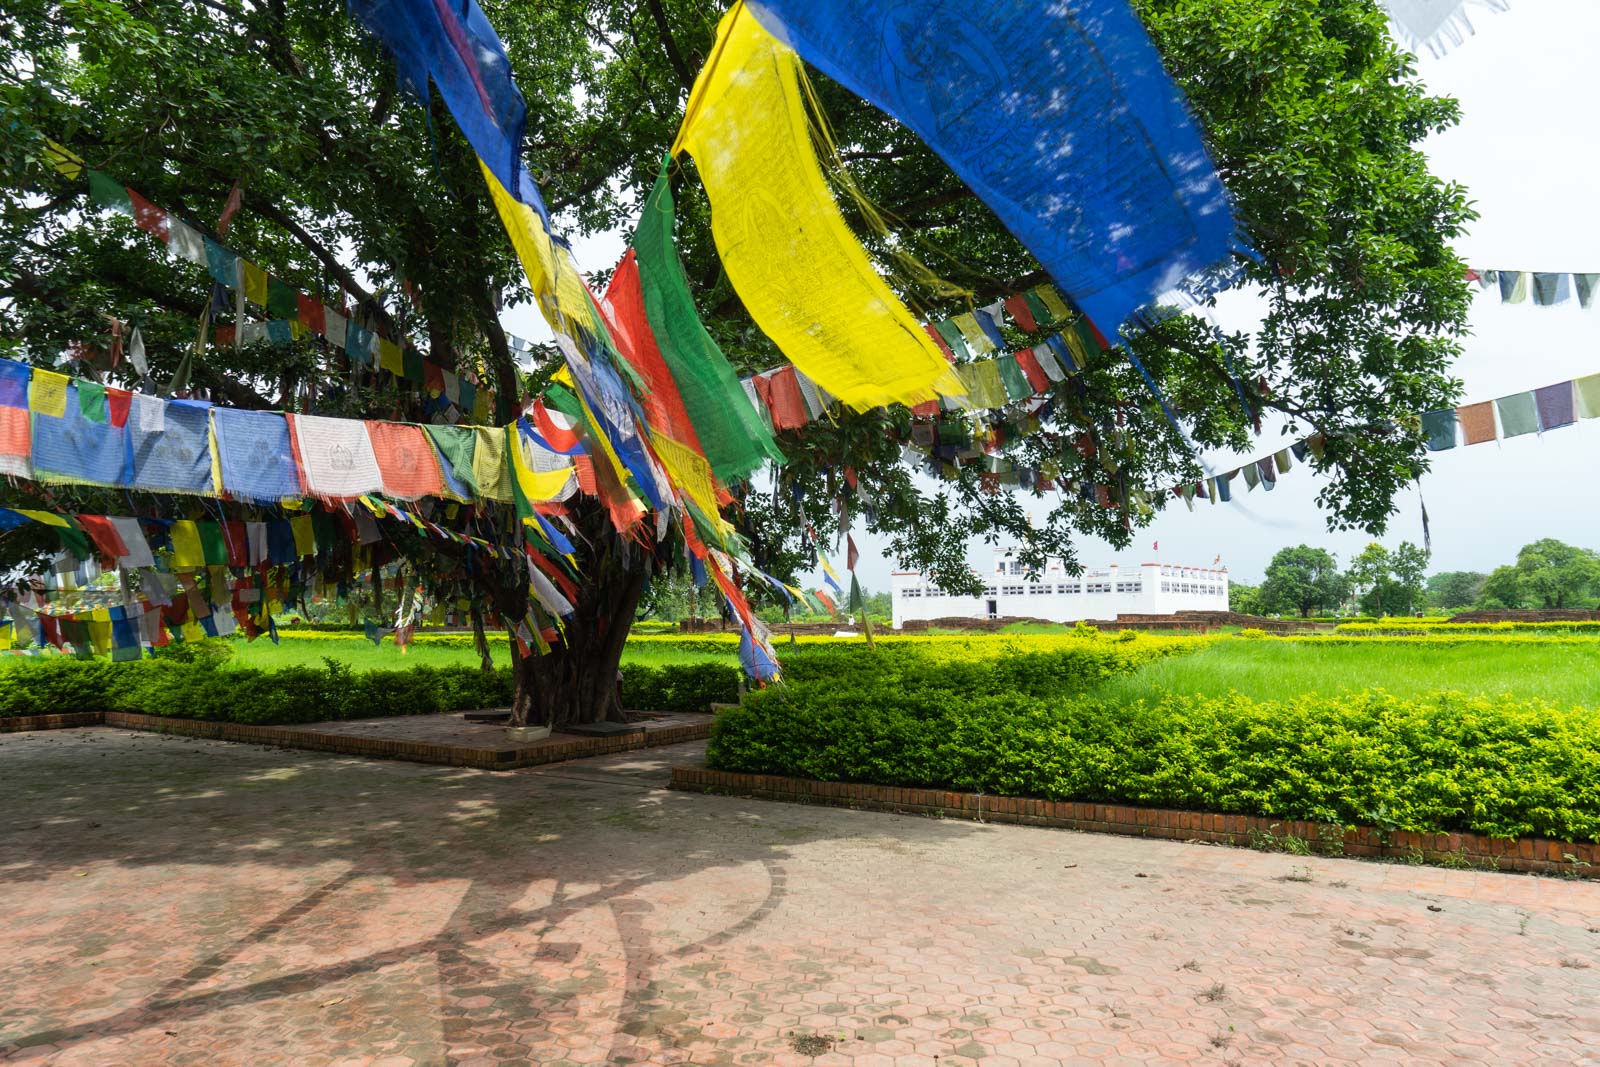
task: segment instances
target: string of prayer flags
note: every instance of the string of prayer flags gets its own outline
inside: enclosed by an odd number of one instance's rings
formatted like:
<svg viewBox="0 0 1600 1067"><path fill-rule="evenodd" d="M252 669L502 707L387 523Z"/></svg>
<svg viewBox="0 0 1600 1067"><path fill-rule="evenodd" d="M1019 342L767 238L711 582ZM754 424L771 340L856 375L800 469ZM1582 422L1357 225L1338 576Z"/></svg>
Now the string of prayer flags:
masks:
<svg viewBox="0 0 1600 1067"><path fill-rule="evenodd" d="M930 0L750 0L752 9L772 34L797 49L801 57L917 133L997 215L1093 320L1111 332L1178 279L1226 259L1236 244L1230 203L1177 88L1127 0L1030 0L975 12ZM1093 151L1061 151L1063 145L1093 145Z"/></svg>
<svg viewBox="0 0 1600 1067"><path fill-rule="evenodd" d="M1428 450L1439 451L1456 447L1458 426L1462 445L1471 445L1535 433L1541 433L1575 424L1578 420L1600 417L1600 373L1487 401L1426 413L1421 417Z"/></svg>
<svg viewBox="0 0 1600 1067"><path fill-rule="evenodd" d="M765 30L742 4L736 4L720 22L713 56L697 77L672 154L687 150L695 159L712 208L712 231L725 271L752 318L797 368L853 409L864 410L894 402L914 404L962 390L949 376L946 360L908 310L878 274L858 239L851 233L828 186L813 147L797 55Z"/></svg>
<svg viewBox="0 0 1600 1067"><path fill-rule="evenodd" d="M1582 309L1595 307L1595 295L1600 286L1600 272L1549 272L1485 269L1467 269L1466 279L1477 284L1481 290L1497 291L1503 303L1517 304L1528 303L1541 307L1559 306L1576 299Z"/></svg>
<svg viewBox="0 0 1600 1067"><path fill-rule="evenodd" d="M133 189L122 185L103 173L83 166L82 161L53 143L47 158L63 175L75 181L86 172L93 204L132 217L137 226L164 242L172 255L207 268L213 280L274 316L267 322L247 322L239 312L242 304L236 305L236 322L218 327L213 338L220 347L265 341L279 346L317 334L359 366L389 371L397 377L425 388L429 380L445 381L443 368L422 356L407 338L400 344L282 281L186 224ZM461 384L440 394L463 411L481 418L492 404L492 393L480 404L477 391L463 389ZM135 332L130 358L141 374L145 374L143 341Z"/></svg>

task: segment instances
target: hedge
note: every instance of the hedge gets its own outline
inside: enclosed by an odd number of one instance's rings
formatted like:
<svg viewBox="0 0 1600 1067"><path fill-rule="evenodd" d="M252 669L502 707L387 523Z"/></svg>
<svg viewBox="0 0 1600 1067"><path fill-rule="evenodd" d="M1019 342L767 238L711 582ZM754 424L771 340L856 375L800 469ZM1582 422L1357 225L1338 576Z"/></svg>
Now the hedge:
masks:
<svg viewBox="0 0 1600 1067"><path fill-rule="evenodd" d="M1287 702L1256 702L1234 696L1221 698L1172 697L1155 704L1110 705L1085 699L1061 704L1013 695L976 696L946 706L881 696L865 704L858 692L784 700L764 693L717 718L708 752L709 765L723 770L895 785L955 788L1001 795L1158 806L1425 832L1464 830L1505 837L1536 835L1563 840L1600 840L1600 716L1529 702L1516 704L1446 693L1406 702L1378 691L1351 698L1311 695Z"/></svg>
<svg viewBox="0 0 1600 1067"><path fill-rule="evenodd" d="M226 657L201 654L118 663L107 660L50 657L10 665L0 677L0 717L115 710L170 717L275 724L436 713L509 706L513 687L509 669L485 672L475 666L421 667L355 672L337 660L325 659L321 667L301 666L267 670L222 665ZM739 669L714 663L650 667L625 665L623 701L629 709L703 712L711 703L737 700Z"/></svg>
<svg viewBox="0 0 1600 1067"><path fill-rule="evenodd" d="M1600 621L1571 620L1567 621L1508 621L1492 623L1455 623L1442 620L1421 619L1413 620L1387 618L1377 622L1339 625L1335 632L1341 635L1355 636L1462 635L1539 634L1600 636Z"/></svg>
<svg viewBox="0 0 1600 1067"><path fill-rule="evenodd" d="M882 684L860 676L797 678L787 689L759 692L717 718L708 750L708 765L727 771L964 790L1058 800L1136 804L1423 832L1470 831L1504 837L1536 835L1563 840L1600 840L1600 712L1445 693L1407 701L1379 691L1260 702L1238 697L1170 696L1155 702L1112 703L1050 682L1092 676L1079 654L1057 653L1071 664L998 665L965 677L947 665L899 672Z"/></svg>

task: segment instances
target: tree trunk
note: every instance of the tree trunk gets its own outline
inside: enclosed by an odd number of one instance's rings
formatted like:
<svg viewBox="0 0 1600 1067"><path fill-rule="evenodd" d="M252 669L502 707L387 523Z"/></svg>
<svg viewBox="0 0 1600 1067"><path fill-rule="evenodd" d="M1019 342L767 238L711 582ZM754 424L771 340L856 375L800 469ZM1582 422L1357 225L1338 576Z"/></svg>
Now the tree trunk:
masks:
<svg viewBox="0 0 1600 1067"><path fill-rule="evenodd" d="M480 601L475 598L470 603L470 616L474 637L474 643L480 657L480 664L482 671L491 672L495 669L493 660L484 627L482 605Z"/></svg>
<svg viewBox="0 0 1600 1067"><path fill-rule="evenodd" d="M645 587L650 556L636 544L592 562L580 588L573 616L566 622L562 640L543 656L516 657L511 725L550 725L554 727L603 721L626 722L621 702L618 669L623 648Z"/></svg>

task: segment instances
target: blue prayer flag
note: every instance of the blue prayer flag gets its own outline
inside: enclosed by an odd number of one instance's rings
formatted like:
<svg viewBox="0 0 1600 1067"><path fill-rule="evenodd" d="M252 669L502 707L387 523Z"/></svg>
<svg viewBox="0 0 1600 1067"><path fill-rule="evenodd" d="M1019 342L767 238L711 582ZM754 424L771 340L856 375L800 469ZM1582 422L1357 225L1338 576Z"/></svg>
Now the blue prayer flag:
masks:
<svg viewBox="0 0 1600 1067"><path fill-rule="evenodd" d="M987 6L943 0L751 0L751 8L763 25L808 62L912 129L971 187L1108 336L1136 310L1181 279L1226 258L1235 246L1235 228L1228 199L1176 87L1127 0L1015 0Z"/></svg>

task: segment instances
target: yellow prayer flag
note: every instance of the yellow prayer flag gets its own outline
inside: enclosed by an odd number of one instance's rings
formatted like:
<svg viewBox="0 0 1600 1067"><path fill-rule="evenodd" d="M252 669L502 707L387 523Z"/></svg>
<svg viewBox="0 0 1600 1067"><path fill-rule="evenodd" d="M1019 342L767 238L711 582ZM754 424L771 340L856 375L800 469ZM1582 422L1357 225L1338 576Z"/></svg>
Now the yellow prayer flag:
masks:
<svg viewBox="0 0 1600 1067"><path fill-rule="evenodd" d="M851 407L862 410L895 402L911 405L933 399L948 364L911 313L878 274L835 203L813 149L796 54L767 33L740 2L720 22L714 55L698 76L673 153L686 149L695 159L712 207L712 233L726 272L753 319L806 376Z"/></svg>
<svg viewBox="0 0 1600 1067"><path fill-rule="evenodd" d="M289 519L297 556L302 557L315 555L316 550L313 519L310 515L299 515Z"/></svg>
<svg viewBox="0 0 1600 1067"><path fill-rule="evenodd" d="M7 621L0 624L0 650L10 650L13 646L14 640L15 628L12 622Z"/></svg>
<svg viewBox="0 0 1600 1067"><path fill-rule="evenodd" d="M88 614L87 622L91 643L96 654L104 655L111 651L113 627L108 607L102 606L92 609Z"/></svg>
<svg viewBox="0 0 1600 1067"><path fill-rule="evenodd" d="M378 343L380 368L398 377L404 378L404 362L402 349L393 341L380 337Z"/></svg>
<svg viewBox="0 0 1600 1067"><path fill-rule="evenodd" d="M84 176L85 160L54 140L46 139L46 149L43 155L44 161L69 180L77 181Z"/></svg>
<svg viewBox="0 0 1600 1067"><path fill-rule="evenodd" d="M45 525L62 528L71 528L72 523L63 516L49 512L26 509L14 509L19 514Z"/></svg>
<svg viewBox="0 0 1600 1067"><path fill-rule="evenodd" d="M169 532L172 543L174 557L173 566L179 569L196 569L205 567L204 549L197 523L189 520L179 520L174 522Z"/></svg>
<svg viewBox="0 0 1600 1067"><path fill-rule="evenodd" d="M527 445L514 435L515 446L510 451L513 473L524 498L531 504L557 499L575 475L574 466L565 466L553 471L536 471L528 464L524 449ZM513 428L509 433L516 434Z"/></svg>
<svg viewBox="0 0 1600 1067"><path fill-rule="evenodd" d="M532 208L516 199L502 186L488 167L480 159L480 165L498 211L545 318L558 331L574 335L579 327L590 333L598 333L597 324L582 280L570 255L552 240L542 221Z"/></svg>
<svg viewBox="0 0 1600 1067"><path fill-rule="evenodd" d="M180 629L181 639L186 643L192 643L203 642L208 635L199 623L191 620L183 623Z"/></svg>
<svg viewBox="0 0 1600 1067"><path fill-rule="evenodd" d="M268 291L268 276L266 272L251 262L242 259L239 261L242 287L246 299L263 308L267 307Z"/></svg>
<svg viewBox="0 0 1600 1067"><path fill-rule="evenodd" d="M730 528L719 512L712 471L707 460L701 455L661 433L652 431L651 440L662 466L677 489L695 503L725 537Z"/></svg>
<svg viewBox="0 0 1600 1067"><path fill-rule="evenodd" d="M980 327L974 314L969 312L956 315L951 321L955 324L963 339L973 352L981 354L995 351L996 347Z"/></svg>
<svg viewBox="0 0 1600 1067"><path fill-rule="evenodd" d="M511 501L513 497L510 471L508 466L506 448L506 429L477 427L473 462L473 477L477 484L480 496L499 501Z"/></svg>
<svg viewBox="0 0 1600 1067"><path fill-rule="evenodd" d="M1070 309L1053 286L1049 284L1041 284L1036 288L1035 292L1058 322L1063 322L1072 317L1072 313Z"/></svg>
<svg viewBox="0 0 1600 1067"><path fill-rule="evenodd" d="M36 414L44 414L60 418L66 416L67 390L70 380L68 376L35 367L32 371L29 392L29 409Z"/></svg>

